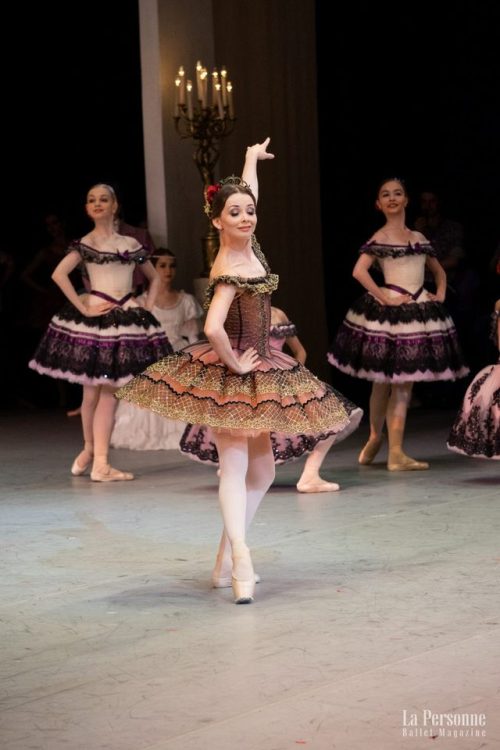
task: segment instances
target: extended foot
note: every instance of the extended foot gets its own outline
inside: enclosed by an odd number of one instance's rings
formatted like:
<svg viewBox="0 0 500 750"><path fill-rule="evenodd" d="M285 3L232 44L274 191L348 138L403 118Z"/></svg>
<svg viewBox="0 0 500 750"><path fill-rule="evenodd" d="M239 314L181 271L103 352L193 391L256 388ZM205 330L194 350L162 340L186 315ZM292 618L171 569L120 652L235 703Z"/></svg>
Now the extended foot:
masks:
<svg viewBox="0 0 500 750"><path fill-rule="evenodd" d="M93 454L85 449L80 452L74 461L71 468L71 474L74 476L79 476L85 473L89 467L91 463L93 458Z"/></svg>
<svg viewBox="0 0 500 750"><path fill-rule="evenodd" d="M134 480L134 476L132 473L126 472L113 468L108 464L93 467L91 474L91 480L99 482L126 481Z"/></svg>
<svg viewBox="0 0 500 750"><path fill-rule="evenodd" d="M383 437L378 438L370 438L361 451L358 458L358 463L362 465L368 465L372 463L379 451L383 441Z"/></svg>
<svg viewBox="0 0 500 750"><path fill-rule="evenodd" d="M216 575L215 572L212 576L212 588L230 588L232 585L232 576L230 571L227 575ZM260 583L261 579L258 573L254 573L255 581L256 584Z"/></svg>
<svg viewBox="0 0 500 750"><path fill-rule="evenodd" d="M416 460L399 451L396 455L389 455L387 467L389 471L420 471L429 469L429 463Z"/></svg>
<svg viewBox="0 0 500 750"><path fill-rule="evenodd" d="M310 493L333 492L338 491L341 487L336 483L328 482L318 477L317 479L307 480L299 480L296 486L297 490L302 493Z"/></svg>
<svg viewBox="0 0 500 750"><path fill-rule="evenodd" d="M241 541L232 543L232 560L233 564L232 573L232 586L235 604L247 604L253 601L255 582L255 576L249 551L247 546Z"/></svg>

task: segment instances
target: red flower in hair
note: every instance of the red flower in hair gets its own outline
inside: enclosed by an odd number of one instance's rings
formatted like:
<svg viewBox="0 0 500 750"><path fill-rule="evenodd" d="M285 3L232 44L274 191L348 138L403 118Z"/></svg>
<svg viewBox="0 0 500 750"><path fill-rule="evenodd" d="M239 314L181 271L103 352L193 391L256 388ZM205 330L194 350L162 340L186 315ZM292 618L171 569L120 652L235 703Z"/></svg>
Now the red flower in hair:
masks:
<svg viewBox="0 0 500 750"><path fill-rule="evenodd" d="M215 195L219 192L221 186L218 183L213 185L209 185L206 189L205 194L207 202L211 204L213 200Z"/></svg>

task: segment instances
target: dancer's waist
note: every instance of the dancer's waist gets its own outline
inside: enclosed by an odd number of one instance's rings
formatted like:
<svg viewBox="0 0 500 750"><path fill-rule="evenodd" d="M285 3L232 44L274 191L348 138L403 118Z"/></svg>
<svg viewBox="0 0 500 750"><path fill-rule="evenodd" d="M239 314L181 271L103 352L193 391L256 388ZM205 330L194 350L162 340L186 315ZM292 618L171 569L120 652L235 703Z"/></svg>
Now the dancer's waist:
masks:
<svg viewBox="0 0 500 750"><path fill-rule="evenodd" d="M250 336L233 336L228 334L229 341L232 348L243 352L249 348L253 348L260 354L265 355L269 353L269 345L267 337L263 339Z"/></svg>
<svg viewBox="0 0 500 750"><path fill-rule="evenodd" d="M90 294L117 305L118 306L123 306L127 301L133 297L133 293L131 291L120 298L114 297L104 292L97 290L91 289L89 293Z"/></svg>
<svg viewBox="0 0 500 750"><path fill-rule="evenodd" d="M415 301L416 301L425 288L422 284L415 292L413 292L407 289L398 285L389 283L385 283L384 286L386 288L394 291L400 294L408 295Z"/></svg>

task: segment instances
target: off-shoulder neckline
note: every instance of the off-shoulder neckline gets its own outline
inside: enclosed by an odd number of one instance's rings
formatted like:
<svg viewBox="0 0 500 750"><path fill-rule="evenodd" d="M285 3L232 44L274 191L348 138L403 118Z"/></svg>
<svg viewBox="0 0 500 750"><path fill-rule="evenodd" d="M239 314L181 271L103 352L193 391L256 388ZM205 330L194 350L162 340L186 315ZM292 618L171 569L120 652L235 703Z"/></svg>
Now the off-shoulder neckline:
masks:
<svg viewBox="0 0 500 750"><path fill-rule="evenodd" d="M424 246L431 245L431 242L427 240L424 242L418 241L413 244L409 241L403 244L394 244L379 242L375 240L372 240L364 243L363 247L370 247L374 245L378 247L399 248L409 248L413 249Z"/></svg>
<svg viewBox="0 0 500 750"><path fill-rule="evenodd" d="M122 252L117 252L102 250L100 250L83 242L80 240L74 240L72 244L84 247L85 248L97 253L111 255L119 257L124 255L126 253L131 254L145 249L143 245L139 243L138 247L132 250L126 250Z"/></svg>

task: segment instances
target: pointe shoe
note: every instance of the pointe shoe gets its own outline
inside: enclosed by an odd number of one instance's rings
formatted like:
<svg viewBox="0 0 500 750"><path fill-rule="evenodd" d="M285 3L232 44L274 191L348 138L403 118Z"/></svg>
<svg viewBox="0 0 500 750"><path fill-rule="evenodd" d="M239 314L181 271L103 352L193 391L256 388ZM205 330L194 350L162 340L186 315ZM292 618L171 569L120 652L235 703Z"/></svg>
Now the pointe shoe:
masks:
<svg viewBox="0 0 500 750"><path fill-rule="evenodd" d="M429 469L429 463L416 460L404 454L401 454L396 461L389 460L387 464L387 469L390 471L420 471Z"/></svg>
<svg viewBox="0 0 500 750"><path fill-rule="evenodd" d="M232 585L232 575L224 576L216 576L214 573L212 576L212 588L218 589L221 588L230 588ZM261 582L261 578L259 574L255 572L254 576L256 585Z"/></svg>
<svg viewBox="0 0 500 750"><path fill-rule="evenodd" d="M233 544L233 553L232 557L233 561L232 586L235 604L247 604L253 602L253 597L255 585L255 576L250 555L248 548L243 542ZM247 573L236 573L235 569L237 566L242 568Z"/></svg>
<svg viewBox="0 0 500 750"><path fill-rule="evenodd" d="M134 479L134 475L131 473L122 471L115 469L109 465L104 466L96 469L93 468L90 476L92 481L101 482L124 481L129 481Z"/></svg>
<svg viewBox="0 0 500 750"><path fill-rule="evenodd" d="M80 476L84 474L87 470L92 462L92 458L82 467L78 462L78 455L71 467L71 474L74 476Z"/></svg>
<svg viewBox="0 0 500 750"><path fill-rule="evenodd" d="M313 480L309 482L298 482L296 486L297 491L301 493L311 493L334 492L340 490L340 486L336 483L328 482L319 478L320 479Z"/></svg>
<svg viewBox="0 0 500 750"><path fill-rule="evenodd" d="M358 463L361 465L368 465L372 463L379 451L383 441L383 437L377 439L369 439L361 451L358 458Z"/></svg>

